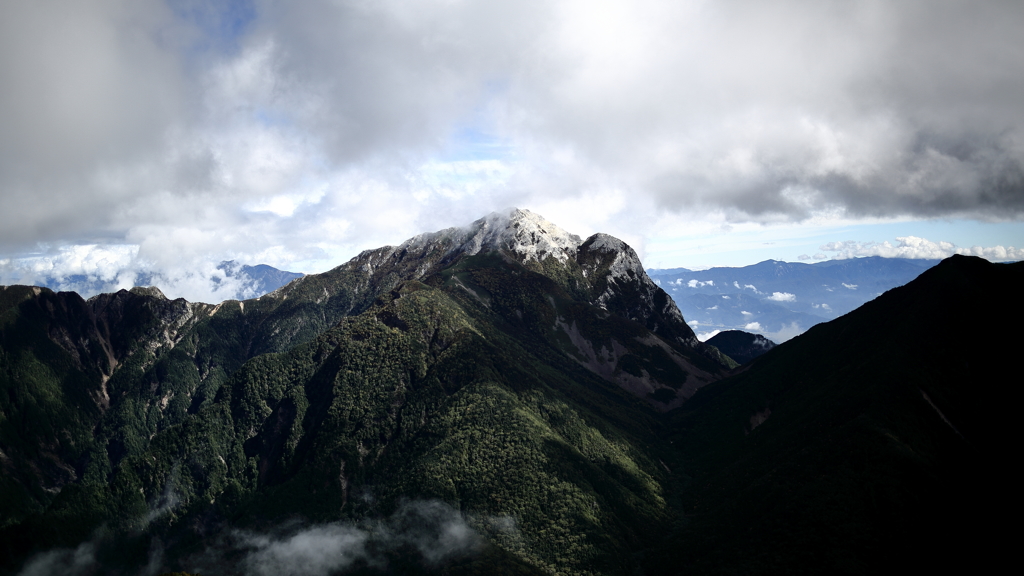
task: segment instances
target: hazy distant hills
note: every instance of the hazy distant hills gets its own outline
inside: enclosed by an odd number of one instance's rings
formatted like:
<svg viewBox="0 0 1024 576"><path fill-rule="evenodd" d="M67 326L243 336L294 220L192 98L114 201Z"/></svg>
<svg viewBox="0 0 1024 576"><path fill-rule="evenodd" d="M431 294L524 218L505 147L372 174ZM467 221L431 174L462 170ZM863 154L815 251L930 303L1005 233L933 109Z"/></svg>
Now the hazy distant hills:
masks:
<svg viewBox="0 0 1024 576"><path fill-rule="evenodd" d="M271 292L304 275L299 273L280 270L265 264L261 264L253 266L247 265L239 265L233 261L224 261L217 268L223 271L227 277L241 279L244 287L234 295L234 299L244 300L250 298L255 298Z"/></svg>
<svg viewBox="0 0 1024 576"><path fill-rule="evenodd" d="M667 293L646 274L631 247L603 233L582 239L527 211L513 210L364 253L327 273L304 276L262 297L214 305L167 299L156 289L138 288L89 298L22 285L0 288L0 574L131 574L178 570L204 574L497 574L864 573L987 560L1004 548L983 515L1008 497L1013 377L1014 339L972 336L1004 333L1024 320L1016 302L1024 267L955 256L841 318L821 324L738 367L711 344L701 343ZM763 342L740 334L734 353Z"/></svg>
<svg viewBox="0 0 1024 576"><path fill-rule="evenodd" d="M839 317L892 288L905 284L936 264L939 260L869 257L843 260L833 260L811 264L769 260L751 266L731 268L725 267L696 271L679 268L647 271L651 278L669 293L696 332L706 334L718 330L741 330L760 333L777 340L785 340L818 323Z"/></svg>
<svg viewBox="0 0 1024 576"><path fill-rule="evenodd" d="M242 300L259 297L283 286L295 279L300 278L304 274L285 271L263 264L252 266L239 264L233 261L225 261L216 266L225 277L211 276L208 281L213 285L215 293L220 297L218 301L231 299ZM74 291L87 297L110 289L110 282L82 275L72 275L63 277L49 276L41 278L37 285L56 291ZM158 274L146 273L133 279L137 286L155 286L160 289L165 279ZM232 279L231 288L225 289L224 279Z"/></svg>

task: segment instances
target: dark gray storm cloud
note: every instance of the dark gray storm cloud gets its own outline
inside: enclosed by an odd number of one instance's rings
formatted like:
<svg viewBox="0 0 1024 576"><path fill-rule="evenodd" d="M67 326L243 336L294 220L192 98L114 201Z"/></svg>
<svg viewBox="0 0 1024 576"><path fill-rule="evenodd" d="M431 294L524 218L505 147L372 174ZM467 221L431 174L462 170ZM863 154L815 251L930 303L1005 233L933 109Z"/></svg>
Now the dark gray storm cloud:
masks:
<svg viewBox="0 0 1024 576"><path fill-rule="evenodd" d="M732 221L798 221L823 212L847 217L900 216L1020 220L1024 211L1024 4L1013 2L762 2L562 1L285 2L236 0L214 4L176 0L4 2L0 22L0 248L5 255L72 245L132 244L152 266L213 251L218 259L261 259L273 263L330 258L333 247L400 241L411 233L462 223L503 206L554 203L573 214L590 209L598 196L623 218L642 222L662 213L717 213Z"/></svg>

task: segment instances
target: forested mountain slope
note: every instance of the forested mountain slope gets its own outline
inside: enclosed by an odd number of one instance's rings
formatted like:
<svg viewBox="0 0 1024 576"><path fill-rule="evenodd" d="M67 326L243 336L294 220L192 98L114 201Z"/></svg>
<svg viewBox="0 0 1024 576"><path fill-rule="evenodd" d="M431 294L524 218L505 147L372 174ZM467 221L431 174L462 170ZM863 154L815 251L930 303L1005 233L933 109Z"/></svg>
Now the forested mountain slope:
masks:
<svg viewBox="0 0 1024 576"><path fill-rule="evenodd" d="M1015 339L1003 336L1024 320L1017 302L1024 264L1001 265L956 256L845 316L819 326L738 367L715 348L698 342L669 296L650 280L630 247L604 234L581 239L526 211L513 210L361 255L328 273L303 277L262 298L214 305L166 299L156 289L138 288L88 299L23 285L0 289L0 572L10 574L155 574L164 569L213 574L485 574L871 573L962 564L977 567L999 555L1001 538L990 511L1015 508L1011 480Z"/></svg>
<svg viewBox="0 0 1024 576"><path fill-rule="evenodd" d="M515 210L487 217L467 227L418 236L400 246L368 251L329 273L304 277L260 299L211 305L168 300L151 288L90 298L29 287L6 287L0 294L0 395L3 499L0 503L3 554L6 570L49 548L90 542L94 567L130 573L147 563L216 573L242 569L246 555L237 549L220 555L213 541L236 529L271 530L290 519L317 526L395 518L412 500L445 506L483 542L482 557L518 570L629 573L637 566L633 554L669 520L662 421L657 416L726 373L728 360L697 340L668 296L647 277L633 251L619 240L598 234L584 241L528 212ZM438 560L447 568L469 570L455 553ZM376 556L361 557L347 568L374 570ZM417 554L388 549L392 563Z"/></svg>

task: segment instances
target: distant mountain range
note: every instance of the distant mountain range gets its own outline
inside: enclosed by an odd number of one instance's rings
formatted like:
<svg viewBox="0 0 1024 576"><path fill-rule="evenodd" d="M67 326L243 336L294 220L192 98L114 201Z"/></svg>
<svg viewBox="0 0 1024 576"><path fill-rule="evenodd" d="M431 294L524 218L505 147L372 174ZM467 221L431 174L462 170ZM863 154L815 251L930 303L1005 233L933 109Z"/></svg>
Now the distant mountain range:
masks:
<svg viewBox="0 0 1024 576"><path fill-rule="evenodd" d="M717 331L741 330L763 334L777 341L784 341L819 323L842 316L890 289L906 284L925 270L937 264L938 260L868 257L842 260L833 260L811 264L770 260L744 267L721 267L695 271L682 268L668 269L647 269L649 276L672 296L691 326L705 341Z"/></svg>
<svg viewBox="0 0 1024 576"><path fill-rule="evenodd" d="M244 287L235 294L233 299L243 300L262 296L283 286L296 279L301 278L304 274L280 270L265 264L259 264L254 266L246 265L239 265L233 261L224 261L217 268L224 271L226 276L242 279Z"/></svg>
<svg viewBox="0 0 1024 576"><path fill-rule="evenodd" d="M241 300L258 297L273 291L304 274L285 271L263 264L253 266L239 264L233 261L223 261L216 267L227 277L238 281L232 283L233 291L225 291L221 277L213 276L208 279L217 295L221 296L220 301L232 299ZM48 276L41 279L37 285L56 291L74 291L87 297L110 289L110 282L79 274L60 277ZM160 274L146 273L135 278L135 285L140 286L155 286L159 288L165 284L165 279Z"/></svg>
<svg viewBox="0 0 1024 576"><path fill-rule="evenodd" d="M305 276L259 298L210 304L168 299L152 287L90 297L29 286L0 287L0 575L156 574L181 570L204 574L604 574L879 573L944 569L989 571L1014 550L991 511L1012 510L1013 364L1017 340L1000 336L1024 322L1024 310L1014 304L1024 277L1024 264L1001 265L970 257L953 257L851 312L772 348L755 334L726 334L717 340L736 355L753 354L742 366L710 344L700 342L670 297L648 276L631 247L604 233L582 239L527 211L513 210L360 254L330 272ZM758 291L781 290L762 280Z"/></svg>

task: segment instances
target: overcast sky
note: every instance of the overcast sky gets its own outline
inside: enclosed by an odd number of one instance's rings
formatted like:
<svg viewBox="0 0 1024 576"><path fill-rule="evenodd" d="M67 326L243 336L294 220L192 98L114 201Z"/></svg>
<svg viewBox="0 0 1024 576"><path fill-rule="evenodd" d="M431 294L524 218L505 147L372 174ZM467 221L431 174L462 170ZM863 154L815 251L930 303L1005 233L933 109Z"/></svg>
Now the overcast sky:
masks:
<svg viewBox="0 0 1024 576"><path fill-rule="evenodd" d="M968 249L995 259L1024 259L1024 2L748 2L383 0L278 2L165 0L3 0L0 4L0 284L44 275L78 274L127 287L143 272L163 274L172 295L214 300L207 277L219 261L231 259L305 272L323 272L365 249L399 242L416 233L458 225L511 205L529 209L582 236L603 230L635 246L649 267L690 267L862 255L942 255Z"/></svg>

